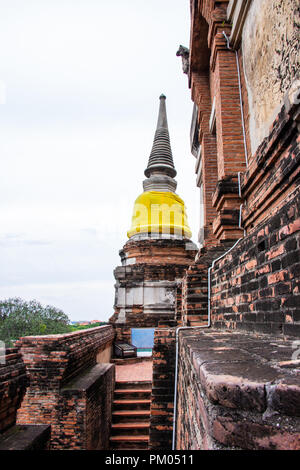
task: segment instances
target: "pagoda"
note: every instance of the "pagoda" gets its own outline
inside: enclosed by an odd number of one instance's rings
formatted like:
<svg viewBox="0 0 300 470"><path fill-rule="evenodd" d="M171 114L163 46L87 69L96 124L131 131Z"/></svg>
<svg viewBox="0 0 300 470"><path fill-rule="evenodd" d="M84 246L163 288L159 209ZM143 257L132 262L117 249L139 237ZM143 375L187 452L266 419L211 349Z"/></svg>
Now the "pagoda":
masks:
<svg viewBox="0 0 300 470"><path fill-rule="evenodd" d="M115 268L114 275L116 280L114 314L109 321L116 327L118 341L132 343L132 329L143 328L154 328L167 321L171 321L174 325L180 322L181 312L178 312L178 291L181 287L180 280L183 276L185 271L193 262L198 249L190 239L192 235L188 223L184 201L175 193L177 186L175 178L177 173L174 165L170 142L166 109L166 97L161 94L160 99L158 118L153 144L145 174L146 178L143 182L143 193L135 200L131 228L127 231L128 240L120 252L122 265Z"/></svg>

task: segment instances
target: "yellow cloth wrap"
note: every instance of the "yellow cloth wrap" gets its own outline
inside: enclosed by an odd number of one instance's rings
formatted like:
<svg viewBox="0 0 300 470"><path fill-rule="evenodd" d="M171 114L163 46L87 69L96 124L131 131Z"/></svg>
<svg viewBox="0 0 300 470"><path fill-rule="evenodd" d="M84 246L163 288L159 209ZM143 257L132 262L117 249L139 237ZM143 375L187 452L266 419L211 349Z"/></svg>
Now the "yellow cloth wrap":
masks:
<svg viewBox="0 0 300 470"><path fill-rule="evenodd" d="M132 220L132 225L127 234L129 238L138 233L157 233L178 234L191 239L192 234L188 225L185 207L183 200L177 195L171 192L148 191L143 193L137 198L135 202Z"/></svg>

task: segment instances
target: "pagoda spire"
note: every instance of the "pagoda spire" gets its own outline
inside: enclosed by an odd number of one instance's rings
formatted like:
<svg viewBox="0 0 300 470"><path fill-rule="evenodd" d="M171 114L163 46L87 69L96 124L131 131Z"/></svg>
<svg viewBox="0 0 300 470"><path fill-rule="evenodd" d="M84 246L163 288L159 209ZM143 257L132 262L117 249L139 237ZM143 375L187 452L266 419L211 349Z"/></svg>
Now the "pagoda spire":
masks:
<svg viewBox="0 0 300 470"><path fill-rule="evenodd" d="M166 175L172 178L176 177L176 171L174 165L170 142L166 109L166 96L162 94L159 98L160 100L159 111L156 130L152 148L149 158L148 165L145 171L145 177L150 178L153 172L157 173L158 172Z"/></svg>
<svg viewBox="0 0 300 470"><path fill-rule="evenodd" d="M131 227L127 234L129 238L136 237L133 239L158 238L170 237L177 238L190 238L192 235L188 224L184 202L175 192L177 187L177 183L175 179L176 171L174 166L170 142L166 110L166 97L161 94L157 124L152 148L145 174L146 178L143 182L143 187L144 191L135 201Z"/></svg>

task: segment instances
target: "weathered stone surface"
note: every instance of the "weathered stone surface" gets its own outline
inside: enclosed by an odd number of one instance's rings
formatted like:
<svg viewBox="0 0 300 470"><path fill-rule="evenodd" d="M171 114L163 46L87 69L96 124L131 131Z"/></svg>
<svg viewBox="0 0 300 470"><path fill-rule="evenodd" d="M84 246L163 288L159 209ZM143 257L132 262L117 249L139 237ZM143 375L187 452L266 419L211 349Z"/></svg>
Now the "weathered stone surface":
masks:
<svg viewBox="0 0 300 470"><path fill-rule="evenodd" d="M226 363L222 362L222 358L219 363L205 363L200 368L200 379L202 387L208 397L213 403L232 408L256 410L262 412L266 409L267 404L265 396L265 384L274 381L278 375L277 371L266 365L253 363L250 354L248 362Z"/></svg>
<svg viewBox="0 0 300 470"><path fill-rule="evenodd" d="M8 348L6 351L4 360L0 364L0 434L15 424L18 409L21 405L22 400L25 394L28 383L28 379L26 373L25 365L17 348Z"/></svg>
<svg viewBox="0 0 300 470"><path fill-rule="evenodd" d="M269 128L279 109L285 93L289 88L299 69L299 57L298 50L299 40L297 28L300 23L298 0L269 0L262 2L258 0L252 0L250 8L243 29L243 59L250 109L250 131L252 154L256 151L258 145L265 136L269 134Z"/></svg>
<svg viewBox="0 0 300 470"><path fill-rule="evenodd" d="M177 440L177 449L221 449L225 448L250 449L300 449L300 394L298 364L294 362L294 367L286 368L280 356L280 350L286 359L287 349L293 355L293 340L284 341L271 337L208 329L199 331L195 330L183 331L180 340L178 383ZM275 360L270 353L275 348L277 352Z"/></svg>
<svg viewBox="0 0 300 470"><path fill-rule="evenodd" d="M222 259L216 262L211 274L212 293L211 300L212 324L217 327L237 329L281 336L285 335L299 337L299 321L300 317L299 302L299 272L297 268L299 261L300 238L299 223L300 192L298 188L282 208L258 226L252 233L245 237ZM284 344L279 344L281 361L287 359L289 353ZM263 348L266 359L276 358L277 354L272 348ZM252 352L259 352L259 344L257 349ZM286 354L282 354L285 348Z"/></svg>
<svg viewBox="0 0 300 470"><path fill-rule="evenodd" d="M16 425L9 429L7 432L0 436L0 451L7 450L21 451L36 450L49 450L50 446L51 426L49 425L34 425L22 426Z"/></svg>
<svg viewBox="0 0 300 470"><path fill-rule="evenodd" d="M111 419L111 411L112 395L114 387L114 365L95 364L100 352L110 347L115 335L112 326L104 326L66 334L21 338L18 343L24 359L30 379L30 383L18 414L17 424L21 425L34 424L51 424L51 449L103 449L108 448L108 436Z"/></svg>
<svg viewBox="0 0 300 470"><path fill-rule="evenodd" d="M149 448L152 450L171 449L172 445L172 434L174 387L175 359L175 328L169 328L167 326L155 330L153 354L153 377L151 402L150 433Z"/></svg>
<svg viewBox="0 0 300 470"><path fill-rule="evenodd" d="M300 417L300 374L296 376L286 378L281 382L280 380L275 384L270 385L267 389L267 398L268 404L271 409L289 416L296 416Z"/></svg>
<svg viewBox="0 0 300 470"><path fill-rule="evenodd" d="M299 450L300 442L300 434L286 432L275 429L270 426L254 423L250 421L233 421L231 418L220 417L215 420L213 427L214 438L226 446L232 446L243 449L262 450Z"/></svg>

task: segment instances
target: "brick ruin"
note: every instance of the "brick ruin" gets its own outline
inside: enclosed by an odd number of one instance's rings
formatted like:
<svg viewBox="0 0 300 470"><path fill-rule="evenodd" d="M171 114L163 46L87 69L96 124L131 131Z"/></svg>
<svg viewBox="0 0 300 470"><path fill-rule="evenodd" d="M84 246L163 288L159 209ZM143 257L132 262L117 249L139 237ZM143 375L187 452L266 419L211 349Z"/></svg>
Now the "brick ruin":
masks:
<svg viewBox="0 0 300 470"><path fill-rule="evenodd" d="M26 448L77 449L108 449L115 378L111 354L112 341L131 341L131 328L154 327L153 370L150 412L149 450L162 450L287 449L300 450L300 357L299 353L300 313L299 275L300 225L299 203L300 91L299 65L295 48L299 18L299 6L297 0L288 0L284 7L279 0L214 1L210 0L190 0L191 16L190 49L181 46L177 54L181 56L194 104L191 128L191 152L195 159L196 184L200 191L202 224L199 228L199 251L189 240L189 231L183 216L180 234L174 227L167 238L161 229L156 236L153 221L147 221L150 229L143 232L141 223L134 218L128 241L120 252L122 265L115 269L116 291L114 311L109 325L66 335L20 338L15 349L7 350L7 363L0 366L1 449L19 446L10 440L16 426L20 435L27 432ZM176 192L175 172L167 130L163 94L160 98L160 112L153 147L145 174L144 192Z"/></svg>
<svg viewBox="0 0 300 470"><path fill-rule="evenodd" d="M0 367L1 380L0 399L2 416L6 421L5 431L0 438L0 449L14 449L18 450L39 449L64 449L85 450L108 449L111 423L111 406L114 389L114 364L109 363L114 332L112 326L104 326L67 334L30 337L21 338L16 344L17 350L7 350L7 363Z"/></svg>
<svg viewBox="0 0 300 470"><path fill-rule="evenodd" d="M220 2L191 0L191 36L189 49L181 47L177 54L182 56L188 80L194 106L191 130L191 150L196 159L197 184L202 199L203 225L199 232L200 249L195 261L183 277L181 310L184 325L193 326L189 318L208 320L209 329L189 329L180 333L175 442L178 449L300 449L300 386L298 345L300 329L299 264L300 233L299 194L299 106L300 100L299 59L293 54L299 25L299 4L293 0L284 6L277 0L262 3L255 0L242 2L232 0ZM289 61L289 76L278 73L276 52L278 48ZM262 110L265 104L264 97L273 92L262 121ZM280 35L283 28L289 33ZM290 27L290 18L295 19ZM268 54L269 60L262 60Z"/></svg>

